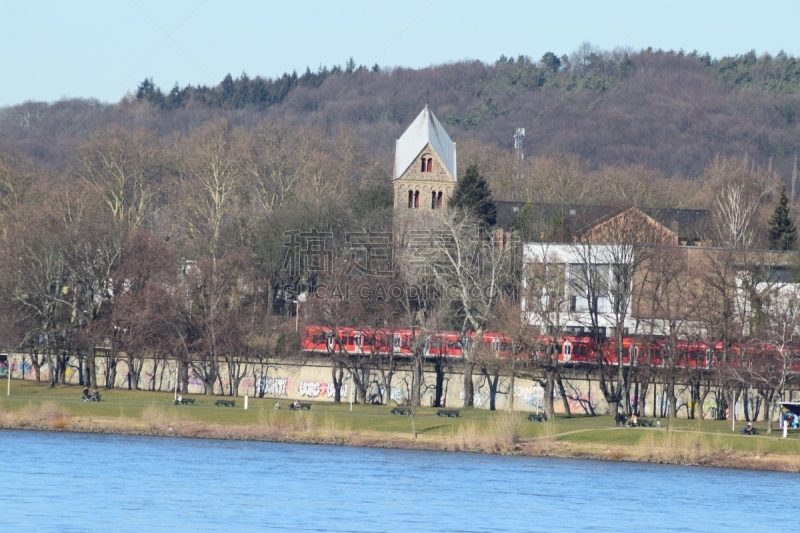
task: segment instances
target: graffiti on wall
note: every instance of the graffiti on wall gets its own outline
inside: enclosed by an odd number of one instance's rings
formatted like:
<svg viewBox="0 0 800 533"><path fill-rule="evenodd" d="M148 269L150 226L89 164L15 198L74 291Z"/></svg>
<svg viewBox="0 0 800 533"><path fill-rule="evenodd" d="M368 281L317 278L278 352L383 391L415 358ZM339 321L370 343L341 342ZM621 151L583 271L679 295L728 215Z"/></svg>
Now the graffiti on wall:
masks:
<svg viewBox="0 0 800 533"><path fill-rule="evenodd" d="M405 394L404 389L397 387L392 387L390 399L394 401L399 403L403 401Z"/></svg>
<svg viewBox="0 0 800 533"><path fill-rule="evenodd" d="M261 397L265 396L287 396L287 387L289 382L287 378L282 378L278 377L272 378L259 377L256 383L256 388L257 396Z"/></svg>
<svg viewBox="0 0 800 533"><path fill-rule="evenodd" d="M581 409L584 409L587 413L592 412L596 409L596 405L592 393L586 393L572 392L568 397L568 401L571 412Z"/></svg>
<svg viewBox="0 0 800 533"><path fill-rule="evenodd" d="M481 407L484 403L488 401L489 395L488 393L474 393L473 398L473 403L474 407ZM463 391L459 395L460 400L463 402L465 395Z"/></svg>
<svg viewBox="0 0 800 533"><path fill-rule="evenodd" d="M316 398L321 396L325 398L335 399L335 388L333 383L327 382L305 381L300 381L298 384L298 391L301 396ZM342 384L341 389L341 397L345 399L348 395L348 384Z"/></svg>
<svg viewBox="0 0 800 533"><path fill-rule="evenodd" d="M514 386L514 396L521 399L524 405L540 408L540 410L543 406L544 389L540 386L532 386L528 387L518 386Z"/></svg>

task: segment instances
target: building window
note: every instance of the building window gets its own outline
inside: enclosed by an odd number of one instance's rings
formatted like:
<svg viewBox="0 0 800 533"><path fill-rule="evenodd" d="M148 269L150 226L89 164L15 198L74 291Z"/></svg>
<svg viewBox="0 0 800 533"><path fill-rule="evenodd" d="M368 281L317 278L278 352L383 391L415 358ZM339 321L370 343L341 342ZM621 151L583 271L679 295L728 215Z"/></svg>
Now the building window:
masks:
<svg viewBox="0 0 800 533"><path fill-rule="evenodd" d="M421 162L421 172L432 172L433 170L433 158L431 157L422 157Z"/></svg>
<svg viewBox="0 0 800 533"><path fill-rule="evenodd" d="M419 192L418 190L414 192L414 208L419 208Z"/></svg>
<svg viewBox="0 0 800 533"><path fill-rule="evenodd" d="M433 170L433 158L428 158L427 163L427 172L432 172Z"/></svg>
<svg viewBox="0 0 800 533"><path fill-rule="evenodd" d="M443 192L441 191L438 192L437 201L437 207L441 208L442 207L443 197Z"/></svg>
<svg viewBox="0 0 800 533"><path fill-rule="evenodd" d="M409 190L408 193L408 208L412 208L413 206L413 191Z"/></svg>
<svg viewBox="0 0 800 533"><path fill-rule="evenodd" d="M423 157L421 161L421 172L426 172L426 158Z"/></svg>
<svg viewBox="0 0 800 533"><path fill-rule="evenodd" d="M437 207L437 195L436 191L432 191L432 196L431 209L436 209Z"/></svg>

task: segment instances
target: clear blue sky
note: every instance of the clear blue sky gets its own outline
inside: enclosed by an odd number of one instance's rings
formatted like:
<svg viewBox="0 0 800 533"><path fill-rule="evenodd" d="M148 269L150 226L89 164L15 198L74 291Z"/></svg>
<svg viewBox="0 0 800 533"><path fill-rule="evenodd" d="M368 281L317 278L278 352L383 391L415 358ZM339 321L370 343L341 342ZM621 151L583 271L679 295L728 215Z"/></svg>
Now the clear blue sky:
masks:
<svg viewBox="0 0 800 533"><path fill-rule="evenodd" d="M800 56L800 2L794 0L753 2L729 1L644 0L607 2L586 0L536 1L495 0L482 2L464 0L296 1L269 2L222 0L158 1L153 0L39 1L4 1L0 26L0 107L30 100L54 101L62 97L89 97L115 103L147 76L167 91L176 82L215 85L229 72L235 77L242 73L274 77L284 72L342 64L352 55L357 64L417 67L466 59L493 61L501 55L527 54L537 60L546 50L560 54L573 52L584 40L608 50L618 46L708 51L713 57L744 53L751 49L774 54L781 50Z"/></svg>

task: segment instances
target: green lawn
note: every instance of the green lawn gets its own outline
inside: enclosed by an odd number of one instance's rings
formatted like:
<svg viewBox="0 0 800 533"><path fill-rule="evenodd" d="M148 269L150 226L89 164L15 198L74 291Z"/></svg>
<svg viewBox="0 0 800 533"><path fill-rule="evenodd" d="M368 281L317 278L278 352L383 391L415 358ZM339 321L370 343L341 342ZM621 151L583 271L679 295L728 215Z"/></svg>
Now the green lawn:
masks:
<svg viewBox="0 0 800 533"><path fill-rule="evenodd" d="M160 406L173 411L186 420L218 424L241 425L262 424L266 418L290 421L300 416L313 417L314 424L333 428L410 434L412 430L411 417L390 415L391 406L354 405L351 412L349 404L314 402L310 413L289 411L289 400L281 400L282 410L273 410L275 399L249 399L249 410L243 410L244 398L236 398L236 408L223 408L212 405L220 396L186 395L196 399L195 405L173 406L173 393L118 390L101 390L102 401L98 403L81 401L82 388L78 386L58 386L51 388L46 384L13 380L11 397L5 397L5 382L0 390L0 410L15 410L47 402L54 402L67 409L73 416L86 417L140 418L148 406ZM666 428L616 428L610 416L591 417L577 416L569 418L559 416L549 424L522 422L522 439L541 437L546 434L566 443L608 446L636 446L647 434L664 436ZM767 437L762 430L758 437L744 437L737 434L743 423L737 421L737 433L731 433L730 422L679 419L672 422L673 434L696 438L714 448L783 454L800 454L800 440L797 433L792 433L789 439L780 439L779 429ZM417 432L423 435L453 435L463 428L474 426L479 433L489 432L496 417L508 414L480 409L461 409L461 418L441 418L435 416L437 408L419 408L413 418ZM521 420L526 415L519 412Z"/></svg>

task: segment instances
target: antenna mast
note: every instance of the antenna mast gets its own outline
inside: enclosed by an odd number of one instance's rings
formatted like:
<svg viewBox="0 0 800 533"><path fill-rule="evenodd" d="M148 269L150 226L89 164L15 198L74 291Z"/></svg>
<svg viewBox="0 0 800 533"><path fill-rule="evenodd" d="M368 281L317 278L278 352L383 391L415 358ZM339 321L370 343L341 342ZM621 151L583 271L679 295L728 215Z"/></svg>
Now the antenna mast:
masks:
<svg viewBox="0 0 800 533"><path fill-rule="evenodd" d="M516 159L521 162L524 158L524 154L523 143L525 135L525 128L517 128L513 138L514 138L514 147Z"/></svg>

